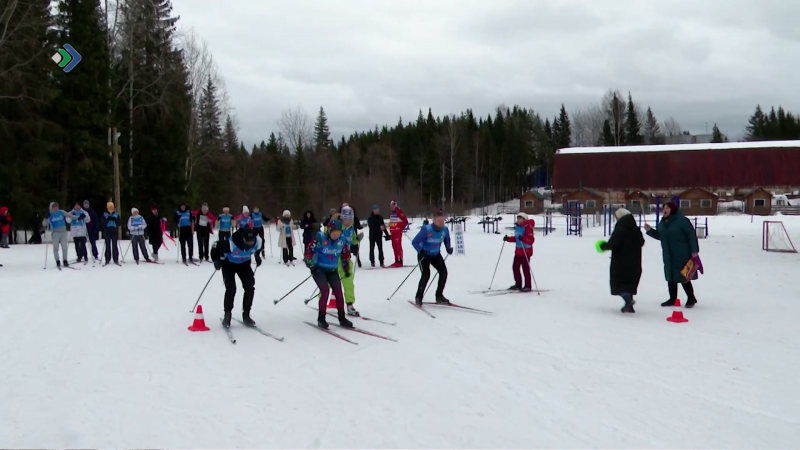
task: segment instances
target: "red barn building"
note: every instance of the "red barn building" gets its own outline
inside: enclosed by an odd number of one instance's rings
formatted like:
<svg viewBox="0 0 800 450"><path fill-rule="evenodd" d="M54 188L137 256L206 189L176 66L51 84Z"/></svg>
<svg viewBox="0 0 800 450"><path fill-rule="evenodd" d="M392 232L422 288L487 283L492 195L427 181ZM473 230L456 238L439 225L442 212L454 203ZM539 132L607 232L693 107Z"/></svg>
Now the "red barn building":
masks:
<svg viewBox="0 0 800 450"><path fill-rule="evenodd" d="M557 151L554 160L553 188L558 192L567 192L587 188L609 193L609 203L625 203L625 195L632 191L646 191L667 195L676 195L690 189L698 188L711 191L766 188L776 191L800 188L800 141L768 141L764 142L747 142L613 147L566 148Z"/></svg>

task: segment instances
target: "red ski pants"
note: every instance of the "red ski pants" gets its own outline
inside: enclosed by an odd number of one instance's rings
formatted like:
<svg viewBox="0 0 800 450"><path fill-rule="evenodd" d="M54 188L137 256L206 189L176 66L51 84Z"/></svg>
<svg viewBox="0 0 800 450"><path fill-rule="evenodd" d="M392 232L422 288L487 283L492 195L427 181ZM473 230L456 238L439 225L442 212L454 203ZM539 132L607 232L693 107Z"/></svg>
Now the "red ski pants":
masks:
<svg viewBox="0 0 800 450"><path fill-rule="evenodd" d="M524 287L531 288L531 279L530 262L530 258L525 256L519 255L515 255L513 262L513 273L516 287L517 286L523 287L522 283L522 274L524 274L525 283Z"/></svg>
<svg viewBox="0 0 800 450"><path fill-rule="evenodd" d="M395 258L395 262L403 261L403 254L402 239L403 235L401 231L400 233L391 233L391 239L392 247Z"/></svg>

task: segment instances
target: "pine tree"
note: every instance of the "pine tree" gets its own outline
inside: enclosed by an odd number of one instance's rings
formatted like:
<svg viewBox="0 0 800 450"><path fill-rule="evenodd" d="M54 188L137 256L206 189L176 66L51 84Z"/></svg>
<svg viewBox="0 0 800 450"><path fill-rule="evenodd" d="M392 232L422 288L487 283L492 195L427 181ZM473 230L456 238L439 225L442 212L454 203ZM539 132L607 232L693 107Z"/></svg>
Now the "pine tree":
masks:
<svg viewBox="0 0 800 450"><path fill-rule="evenodd" d="M564 103L561 106L559 117L559 125L560 129L558 143L558 149L570 147L571 139L571 126L569 116L567 112Z"/></svg>
<svg viewBox="0 0 800 450"><path fill-rule="evenodd" d="M226 119L224 130L223 145L223 152L228 153L235 153L238 148L239 148L237 132L232 119L229 114ZM244 151L244 148L241 149Z"/></svg>
<svg viewBox="0 0 800 450"><path fill-rule="evenodd" d="M57 71L54 75L60 94L53 104L56 120L65 128L62 136L60 176L60 199L63 203L73 198L87 196L101 197L104 193L110 194L112 174L106 139L109 107L111 96L108 84L109 76L109 58L106 45L106 36L102 23L98 1L62 0L58 5L57 25L60 45L68 43L74 46L82 55L81 63L68 73Z"/></svg>
<svg viewBox="0 0 800 450"><path fill-rule="evenodd" d="M661 145L665 143L665 137L658 121L654 115L650 107L647 108L644 128L644 143L647 145Z"/></svg>
<svg viewBox="0 0 800 450"><path fill-rule="evenodd" d="M721 143L726 141L726 139L721 132L716 123L715 123L712 130L712 138L711 142L714 143Z"/></svg>
<svg viewBox="0 0 800 450"><path fill-rule="evenodd" d="M602 132L598 139L598 146L604 146L609 147L616 146L616 141L609 119L605 119L603 125Z"/></svg>
<svg viewBox="0 0 800 450"><path fill-rule="evenodd" d="M632 100L632 97L629 91L625 120L626 140L626 144L631 146L640 145L644 142L644 140L641 134L641 126L635 106Z"/></svg>
<svg viewBox="0 0 800 450"><path fill-rule="evenodd" d="M757 105L754 113L748 121L748 125L746 128L746 141L757 141L764 140L766 136L766 118L760 105Z"/></svg>
<svg viewBox="0 0 800 450"><path fill-rule="evenodd" d="M320 148L327 147L331 144L330 135L330 131L327 120L326 113L321 105L314 127L314 148L317 152Z"/></svg>

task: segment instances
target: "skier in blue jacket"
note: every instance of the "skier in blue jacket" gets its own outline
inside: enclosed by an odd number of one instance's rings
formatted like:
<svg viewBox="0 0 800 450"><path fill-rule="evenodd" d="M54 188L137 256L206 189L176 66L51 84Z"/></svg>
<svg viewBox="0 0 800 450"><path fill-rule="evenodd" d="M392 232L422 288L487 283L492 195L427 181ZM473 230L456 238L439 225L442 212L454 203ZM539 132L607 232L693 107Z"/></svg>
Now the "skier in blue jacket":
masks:
<svg viewBox="0 0 800 450"><path fill-rule="evenodd" d="M244 289L242 323L246 326L252 327L256 325L250 316L250 311L253 303L255 282L253 270L251 266L251 257L255 256L257 267L263 263L259 252L264 243L251 228L243 228L238 230L228 239L219 240L213 244L210 254L216 270L222 270L225 287L223 327L229 328L232 317L232 312L236 290L236 276L238 276Z"/></svg>
<svg viewBox="0 0 800 450"><path fill-rule="evenodd" d="M444 225L445 219L443 211L437 211L434 215L433 223L423 226L411 243L418 254L418 263L421 273L421 277L415 299L417 305L422 305L422 299L428 282L430 278L430 267L432 266L437 270L439 278L435 296L436 303L449 304L449 300L442 295L446 284L448 274L445 262L440 252L441 244L444 243L448 254L453 254L448 227Z"/></svg>

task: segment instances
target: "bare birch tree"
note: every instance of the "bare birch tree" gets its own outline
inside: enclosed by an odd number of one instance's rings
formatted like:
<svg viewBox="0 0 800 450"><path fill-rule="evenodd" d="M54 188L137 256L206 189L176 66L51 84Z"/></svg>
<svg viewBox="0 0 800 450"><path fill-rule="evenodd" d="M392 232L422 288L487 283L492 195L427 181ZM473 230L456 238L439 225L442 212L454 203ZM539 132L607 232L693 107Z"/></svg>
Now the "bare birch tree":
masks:
<svg viewBox="0 0 800 450"><path fill-rule="evenodd" d="M312 141L312 122L310 116L301 106L281 111L281 117L278 122L279 129L286 140L292 151L296 153L303 143L307 143Z"/></svg>
<svg viewBox="0 0 800 450"><path fill-rule="evenodd" d="M676 137L682 135L682 130L680 124L671 116L664 121L662 126L662 130L666 139L666 143L669 144L675 143Z"/></svg>

